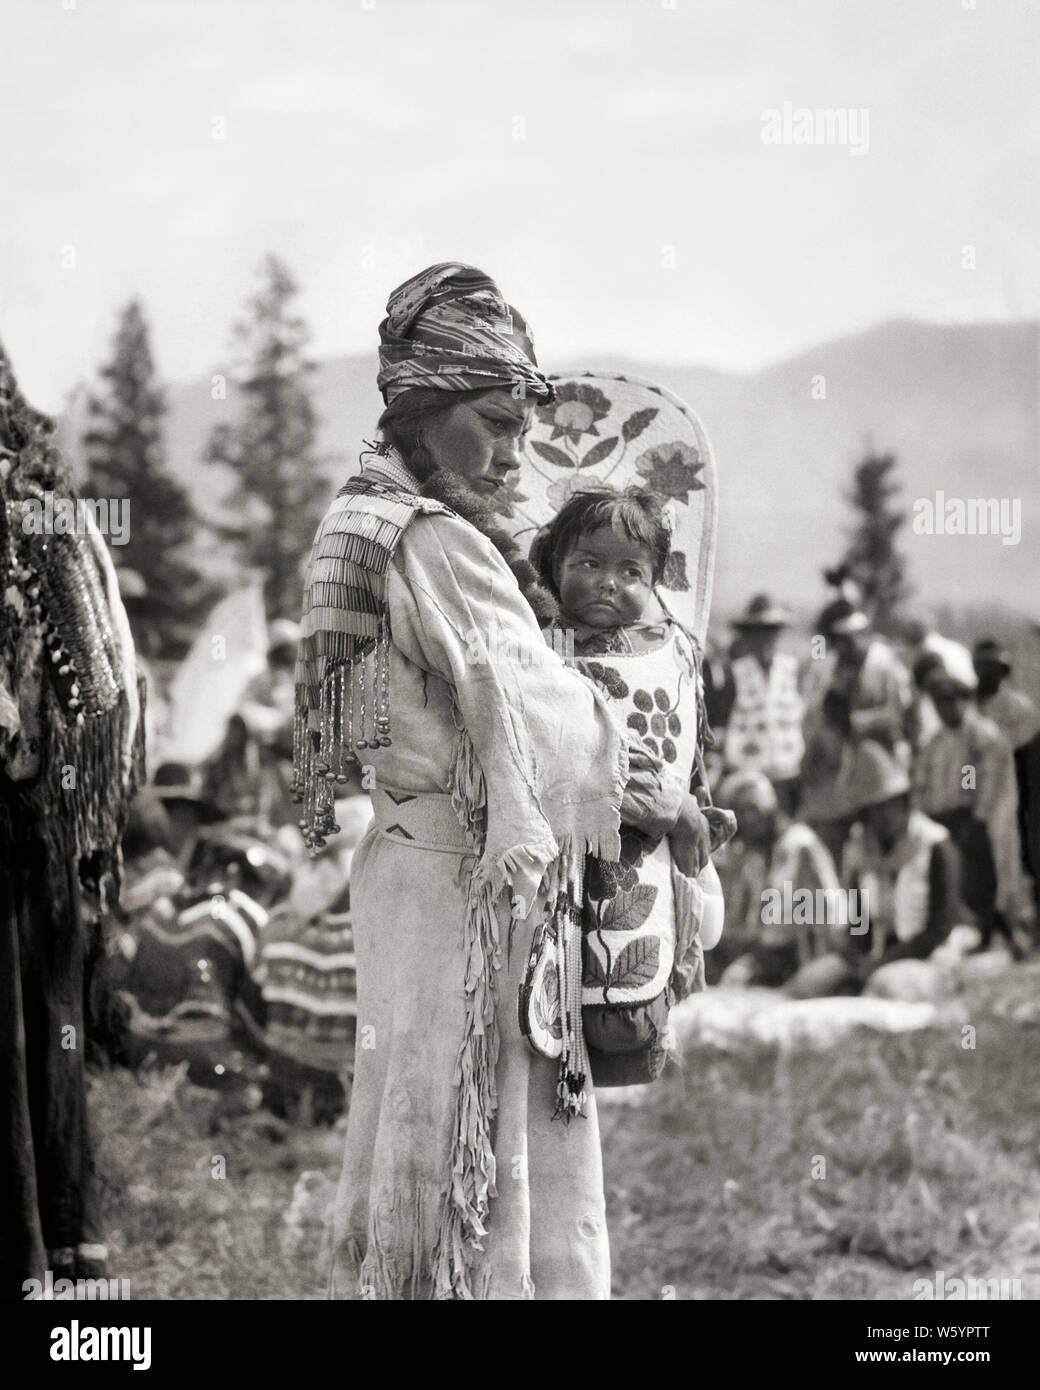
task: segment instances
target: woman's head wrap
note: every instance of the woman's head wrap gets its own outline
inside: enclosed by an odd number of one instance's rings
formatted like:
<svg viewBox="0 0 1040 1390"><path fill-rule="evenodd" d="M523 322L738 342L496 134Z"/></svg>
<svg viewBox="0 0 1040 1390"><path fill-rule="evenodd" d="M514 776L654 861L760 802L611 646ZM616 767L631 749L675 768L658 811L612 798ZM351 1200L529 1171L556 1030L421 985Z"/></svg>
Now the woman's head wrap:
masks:
<svg viewBox="0 0 1040 1390"><path fill-rule="evenodd" d="M387 316L380 325L379 373L377 383L387 405L405 391L416 388L436 388L457 391L519 386L518 395L551 403L555 389L537 368L532 335L522 315L505 301L494 281L480 270L460 263L441 263L419 273L393 291L387 303Z"/></svg>

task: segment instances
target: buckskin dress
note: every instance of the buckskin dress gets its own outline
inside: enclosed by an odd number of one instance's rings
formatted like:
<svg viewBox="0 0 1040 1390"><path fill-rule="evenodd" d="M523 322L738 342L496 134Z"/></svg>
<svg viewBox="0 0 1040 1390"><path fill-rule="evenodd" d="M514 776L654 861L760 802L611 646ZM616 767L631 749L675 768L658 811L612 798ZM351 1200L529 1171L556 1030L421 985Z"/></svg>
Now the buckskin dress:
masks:
<svg viewBox="0 0 1040 1390"><path fill-rule="evenodd" d="M486 537L455 515L417 514L400 537L385 586L390 630L389 685L393 716L392 745L356 750L371 785L375 818L353 858L352 881L358 1004L355 1072L342 1176L334 1206L331 1296L342 1298L608 1299L610 1276L598 1123L591 1085L586 1117L553 1120L559 1065L534 1053L518 1028L517 997L533 933L547 903L543 875L567 850L618 858L619 808L628 771L627 742L599 692L549 650L510 569ZM394 485L408 487L408 474L393 467Z"/></svg>

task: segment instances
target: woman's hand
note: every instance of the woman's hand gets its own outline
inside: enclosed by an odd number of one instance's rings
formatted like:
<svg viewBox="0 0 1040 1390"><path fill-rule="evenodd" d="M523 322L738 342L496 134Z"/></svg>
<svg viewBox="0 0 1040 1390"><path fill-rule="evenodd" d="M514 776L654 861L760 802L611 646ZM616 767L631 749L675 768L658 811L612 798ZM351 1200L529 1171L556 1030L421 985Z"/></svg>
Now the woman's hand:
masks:
<svg viewBox="0 0 1040 1390"><path fill-rule="evenodd" d="M674 862L679 871L689 877L695 877L708 864L711 850L711 832L709 823L695 797L687 793L682 803L678 818L668 837Z"/></svg>

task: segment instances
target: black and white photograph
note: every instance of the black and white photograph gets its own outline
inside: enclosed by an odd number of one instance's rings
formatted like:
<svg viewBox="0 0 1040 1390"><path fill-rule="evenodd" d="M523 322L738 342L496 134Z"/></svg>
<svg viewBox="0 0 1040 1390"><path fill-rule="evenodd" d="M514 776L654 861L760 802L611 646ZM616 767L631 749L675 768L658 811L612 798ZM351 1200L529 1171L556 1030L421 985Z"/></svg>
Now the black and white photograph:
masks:
<svg viewBox="0 0 1040 1390"><path fill-rule="evenodd" d="M224 1307L253 1306L249 1354L264 1368L264 1322L293 1369L318 1356L293 1305L411 1301L695 1302L716 1305L669 1331L763 1369L1005 1362L1021 1306L1040 1292L1040 8L1020 0L4 0L0 16L0 976L0 1272L6 1301L61 1304L13 1319L43 1373L103 1362L170 1372ZM371 1338L365 1309L308 1312L316 1336ZM242 1370L235 1333L197 1365Z"/></svg>

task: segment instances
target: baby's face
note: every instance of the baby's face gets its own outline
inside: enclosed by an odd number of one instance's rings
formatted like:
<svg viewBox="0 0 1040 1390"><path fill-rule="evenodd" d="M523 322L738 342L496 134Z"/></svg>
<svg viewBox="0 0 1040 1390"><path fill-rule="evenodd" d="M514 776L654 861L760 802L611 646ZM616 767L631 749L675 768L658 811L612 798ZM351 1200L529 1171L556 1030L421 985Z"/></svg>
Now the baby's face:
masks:
<svg viewBox="0 0 1040 1390"><path fill-rule="evenodd" d="M590 628L613 628L633 623L641 617L651 597L653 588L653 559L649 548L606 525L580 536L561 564L558 584L564 615Z"/></svg>

